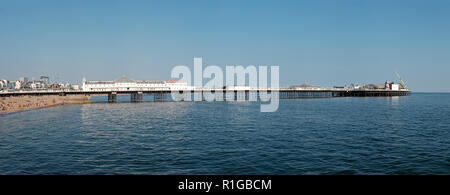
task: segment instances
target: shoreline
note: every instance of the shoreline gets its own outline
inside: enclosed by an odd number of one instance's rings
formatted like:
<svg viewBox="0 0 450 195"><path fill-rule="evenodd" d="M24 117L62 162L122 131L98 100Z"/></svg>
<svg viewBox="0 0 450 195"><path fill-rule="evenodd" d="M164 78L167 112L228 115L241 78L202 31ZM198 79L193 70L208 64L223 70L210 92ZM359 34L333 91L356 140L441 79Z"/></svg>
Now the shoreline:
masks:
<svg viewBox="0 0 450 195"><path fill-rule="evenodd" d="M78 95L63 96L55 95L37 96L23 95L25 96L1 97L0 100L0 114L16 112L33 109L44 108L62 105L67 104L72 104L91 103L90 96Z"/></svg>

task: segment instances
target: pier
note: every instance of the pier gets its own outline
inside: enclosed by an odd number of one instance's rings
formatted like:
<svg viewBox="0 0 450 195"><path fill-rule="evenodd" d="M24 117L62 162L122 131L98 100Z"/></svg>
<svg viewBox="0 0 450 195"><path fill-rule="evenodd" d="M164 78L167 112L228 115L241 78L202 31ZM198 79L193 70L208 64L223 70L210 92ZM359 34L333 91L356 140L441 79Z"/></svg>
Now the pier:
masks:
<svg viewBox="0 0 450 195"><path fill-rule="evenodd" d="M366 89L293 89L285 88L287 89L265 90L237 90L215 89L204 89L180 91L175 91L177 95L177 99L181 101L189 101L193 100L198 101L206 101L212 97L219 101L258 101L265 98L264 96L278 91L278 99L293 99L316 98L354 97L376 97L407 96L412 92L409 90L397 90L375 89L368 90ZM117 95L130 95L130 102L143 102L143 95L152 95L155 102L162 101L168 101L168 97L170 97L173 91L169 90L122 90L100 91L91 91L73 90L59 91L56 90L52 91L26 91L4 92L0 93L0 97L23 96L40 96L53 95L64 96L73 95L90 97L95 96L108 96L108 102L117 102ZM201 96L201 100L195 99Z"/></svg>

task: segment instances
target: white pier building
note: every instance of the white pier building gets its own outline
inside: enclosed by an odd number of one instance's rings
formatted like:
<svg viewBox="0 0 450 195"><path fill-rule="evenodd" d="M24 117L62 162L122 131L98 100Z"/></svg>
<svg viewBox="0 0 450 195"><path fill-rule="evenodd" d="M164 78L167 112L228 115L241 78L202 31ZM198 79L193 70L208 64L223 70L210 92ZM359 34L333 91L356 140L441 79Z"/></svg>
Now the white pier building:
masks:
<svg viewBox="0 0 450 195"><path fill-rule="evenodd" d="M192 86L188 86L186 82L178 80L158 81L160 80L134 80L126 77L122 77L112 81L88 81L83 77L83 85L82 87L83 91L91 91L95 92L110 91L156 91L177 90L192 90L195 88Z"/></svg>

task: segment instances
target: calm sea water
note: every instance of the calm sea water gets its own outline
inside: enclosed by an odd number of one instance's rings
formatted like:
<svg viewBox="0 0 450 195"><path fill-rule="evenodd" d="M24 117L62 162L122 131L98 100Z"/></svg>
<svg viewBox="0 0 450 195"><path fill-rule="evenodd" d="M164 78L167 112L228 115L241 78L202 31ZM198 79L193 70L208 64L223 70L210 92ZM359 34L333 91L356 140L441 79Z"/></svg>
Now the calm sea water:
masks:
<svg viewBox="0 0 450 195"><path fill-rule="evenodd" d="M0 115L0 174L450 174L450 94L414 93L409 97L339 98L289 100L281 100L278 112L270 113L260 113L258 102L186 102L98 103L78 105L69 105L25 111Z"/></svg>

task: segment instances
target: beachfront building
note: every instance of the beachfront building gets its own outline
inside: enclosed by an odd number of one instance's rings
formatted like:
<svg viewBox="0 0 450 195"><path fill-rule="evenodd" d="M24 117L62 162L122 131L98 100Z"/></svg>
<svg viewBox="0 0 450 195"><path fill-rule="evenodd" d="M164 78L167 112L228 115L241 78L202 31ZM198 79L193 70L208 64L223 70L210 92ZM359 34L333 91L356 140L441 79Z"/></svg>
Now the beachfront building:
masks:
<svg viewBox="0 0 450 195"><path fill-rule="evenodd" d="M190 86L188 86L186 82L180 81L168 80L170 81L148 80L135 80L125 77L120 78L113 81L88 81L85 79L83 79L83 85L82 87L83 91L141 91L162 90L185 90L193 88Z"/></svg>
<svg viewBox="0 0 450 195"><path fill-rule="evenodd" d="M19 81L24 84L28 83L28 78L26 77L21 77L20 76Z"/></svg>
<svg viewBox="0 0 450 195"><path fill-rule="evenodd" d="M4 89L8 87L8 81L6 80L0 80L0 89Z"/></svg>
<svg viewBox="0 0 450 195"><path fill-rule="evenodd" d="M22 85L22 84L20 80L16 80L18 81L15 81L15 89L20 89Z"/></svg>
<svg viewBox="0 0 450 195"><path fill-rule="evenodd" d="M80 90L80 86L78 85L71 85L71 89L76 90Z"/></svg>
<svg viewBox="0 0 450 195"><path fill-rule="evenodd" d="M31 89L45 89L46 87L45 83L41 81L36 81L34 80L28 83L28 84Z"/></svg>
<svg viewBox="0 0 450 195"><path fill-rule="evenodd" d="M7 84L7 88L10 89L14 89L16 84L16 81L8 81Z"/></svg>
<svg viewBox="0 0 450 195"><path fill-rule="evenodd" d="M46 86L50 84L50 80L48 76L41 76L40 79L41 82L45 84L43 85L47 85Z"/></svg>

